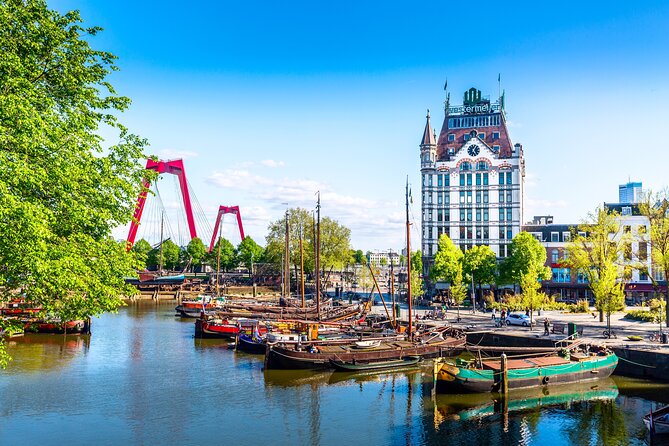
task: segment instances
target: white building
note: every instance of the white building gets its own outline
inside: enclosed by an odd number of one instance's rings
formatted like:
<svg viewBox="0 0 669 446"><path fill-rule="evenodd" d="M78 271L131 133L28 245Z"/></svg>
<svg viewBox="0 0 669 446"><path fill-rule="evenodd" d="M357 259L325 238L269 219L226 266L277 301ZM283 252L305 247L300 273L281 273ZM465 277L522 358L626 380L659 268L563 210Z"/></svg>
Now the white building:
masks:
<svg viewBox="0 0 669 446"><path fill-rule="evenodd" d="M377 250L372 252L368 252L367 257L369 264L375 266L379 266L383 263L386 265L400 265L400 254L392 251L381 251ZM382 259L384 260L382 263Z"/></svg>
<svg viewBox="0 0 669 446"><path fill-rule="evenodd" d="M457 246L464 250L476 245L488 245L500 258L509 255L509 245L512 239L520 230L523 219L523 190L525 170L522 146L511 142L507 129L503 95L494 103L482 97L479 90L472 88L465 92L462 105L451 106L447 97L444 120L438 141L431 125L429 111L420 147L422 180L422 248L424 265L429 269L437 252L438 240L441 234L447 234Z"/></svg>

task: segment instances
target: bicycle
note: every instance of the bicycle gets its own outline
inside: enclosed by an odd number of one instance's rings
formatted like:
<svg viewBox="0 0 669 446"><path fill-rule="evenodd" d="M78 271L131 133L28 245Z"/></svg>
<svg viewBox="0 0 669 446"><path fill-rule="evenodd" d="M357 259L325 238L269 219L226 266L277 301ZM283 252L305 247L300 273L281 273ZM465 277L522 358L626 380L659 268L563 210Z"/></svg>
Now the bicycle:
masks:
<svg viewBox="0 0 669 446"><path fill-rule="evenodd" d="M617 340L617 336L613 330L604 330L603 333L604 337L609 338L616 338Z"/></svg>
<svg viewBox="0 0 669 446"><path fill-rule="evenodd" d="M662 342L662 334L664 333L658 332L654 333L653 333L648 336L649 341L654 342Z"/></svg>

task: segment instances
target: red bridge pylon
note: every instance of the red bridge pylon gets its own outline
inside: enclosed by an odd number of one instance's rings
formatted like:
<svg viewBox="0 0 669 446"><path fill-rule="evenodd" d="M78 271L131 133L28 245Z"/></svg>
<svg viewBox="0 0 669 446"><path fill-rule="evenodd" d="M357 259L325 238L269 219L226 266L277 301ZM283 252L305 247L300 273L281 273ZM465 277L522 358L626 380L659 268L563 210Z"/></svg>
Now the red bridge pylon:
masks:
<svg viewBox="0 0 669 446"><path fill-rule="evenodd" d="M214 248L221 220L224 214L231 213L236 214L237 218L238 227L240 232L241 240L243 241L245 237L243 227L239 206L220 206L219 209L216 220L209 248L210 253Z"/></svg>
<svg viewBox="0 0 669 446"><path fill-rule="evenodd" d="M190 233L191 239L197 237L196 230L191 203L185 171L182 159L163 161L154 161L148 158L146 166L146 170L156 170L158 174L167 173L176 175L178 177ZM146 179L143 184L144 187L138 198L127 238L127 250L131 249L135 240L146 200L148 191L150 184Z"/></svg>

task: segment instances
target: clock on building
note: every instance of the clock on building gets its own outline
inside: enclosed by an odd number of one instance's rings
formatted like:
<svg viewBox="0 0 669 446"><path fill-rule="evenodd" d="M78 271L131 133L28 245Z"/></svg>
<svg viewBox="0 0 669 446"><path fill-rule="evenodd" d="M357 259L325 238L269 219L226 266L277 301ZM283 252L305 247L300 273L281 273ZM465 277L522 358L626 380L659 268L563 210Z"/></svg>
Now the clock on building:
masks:
<svg viewBox="0 0 669 446"><path fill-rule="evenodd" d="M468 154L473 157L477 156L478 155L480 150L478 146L479 145L473 144L468 148Z"/></svg>

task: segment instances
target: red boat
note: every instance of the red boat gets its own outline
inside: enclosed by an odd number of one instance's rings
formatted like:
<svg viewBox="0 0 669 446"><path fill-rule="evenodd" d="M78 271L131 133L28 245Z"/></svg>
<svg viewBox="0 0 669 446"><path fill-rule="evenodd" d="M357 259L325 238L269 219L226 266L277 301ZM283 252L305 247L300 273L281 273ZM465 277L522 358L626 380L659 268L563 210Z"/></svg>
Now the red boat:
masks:
<svg viewBox="0 0 669 446"><path fill-rule="evenodd" d="M201 338L227 338L234 339L239 333L249 334L253 334L256 325L261 336L267 333L267 327L256 320L252 319L219 319L205 320L199 317L195 322L195 336Z"/></svg>
<svg viewBox="0 0 669 446"><path fill-rule="evenodd" d="M17 299L6 303L4 306L0 307L0 315L4 316L25 317L31 317L37 314L41 310L39 307L35 307L33 304L22 299Z"/></svg>
<svg viewBox="0 0 669 446"><path fill-rule="evenodd" d="M25 332L47 333L58 334L90 334L90 324L83 320L79 320L64 322L58 322L54 321L52 322L41 320L30 320L25 322Z"/></svg>

